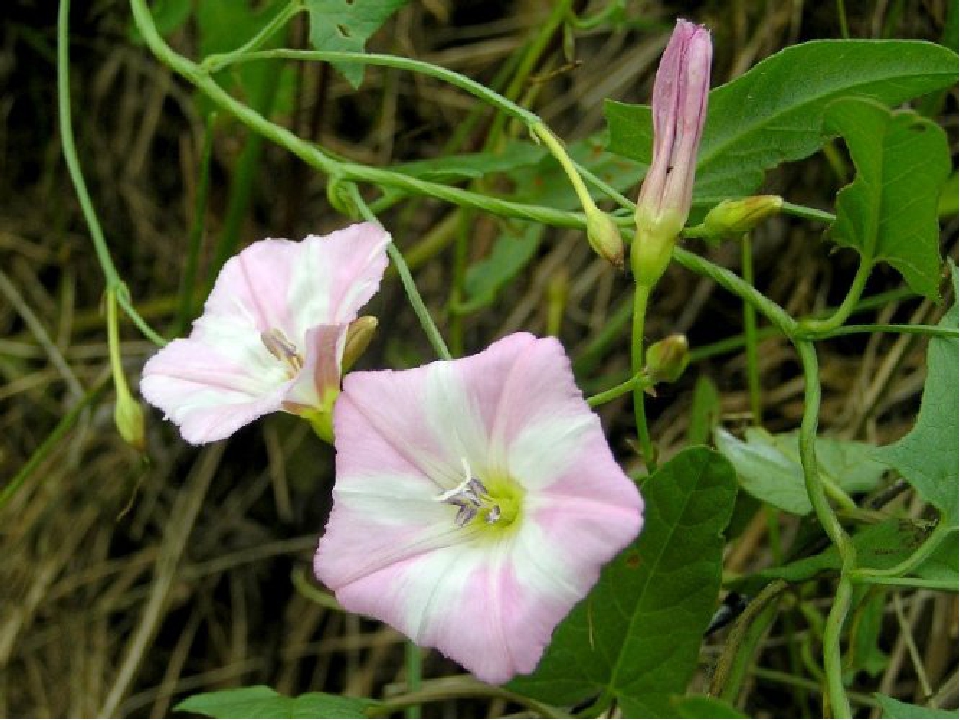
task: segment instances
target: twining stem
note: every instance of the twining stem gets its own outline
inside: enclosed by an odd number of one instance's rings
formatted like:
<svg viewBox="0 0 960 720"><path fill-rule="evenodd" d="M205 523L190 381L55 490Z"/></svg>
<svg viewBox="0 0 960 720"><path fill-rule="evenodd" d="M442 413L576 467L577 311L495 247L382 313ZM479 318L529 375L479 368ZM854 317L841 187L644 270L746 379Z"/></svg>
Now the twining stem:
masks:
<svg viewBox="0 0 960 720"><path fill-rule="evenodd" d="M590 396L586 400L590 407L596 407L602 405L626 394L636 389L645 390L652 386L645 372L642 371L638 374L633 376L627 380L609 389Z"/></svg>
<svg viewBox="0 0 960 720"><path fill-rule="evenodd" d="M830 316L824 319L812 320L807 320L800 323L800 329L809 336L818 336L835 331L842 326L856 307L862 294L872 269L873 263L867 258L860 256L858 269L845 298L842 302Z"/></svg>
<svg viewBox="0 0 960 720"><path fill-rule="evenodd" d="M562 144L549 128L539 121L530 127L531 133L543 143L557 160L570 181L585 212L596 211L596 206L576 166L570 158Z"/></svg>
<svg viewBox="0 0 960 720"><path fill-rule="evenodd" d="M409 269L402 255L391 240L387 246L387 252L396 268L407 296L433 348L443 360L452 360L450 352L420 295ZM358 211L367 221L380 224L378 220L360 194L356 186L352 183L347 183L345 187Z"/></svg>
<svg viewBox="0 0 960 720"><path fill-rule="evenodd" d="M644 333L645 317L651 288L637 282L635 286L634 296L631 353L631 370L634 376L641 374L644 367ZM645 393L642 387L635 385L633 392L634 412L639 445L649 474L656 470L656 451L649 432L645 410Z"/></svg>
<svg viewBox="0 0 960 720"><path fill-rule="evenodd" d="M106 296L108 347L110 365L115 391L117 403L135 402L131 396L122 365L118 326L116 293L113 288L108 288Z"/></svg>
<svg viewBox="0 0 960 720"><path fill-rule="evenodd" d="M852 592L851 574L856 566L856 549L830 505L820 478L816 453L816 437L821 396L818 362L815 346L810 342L798 340L794 342L803 369L804 385L804 405L799 437L799 449L807 494L819 521L830 539L837 548L841 561L841 576L824 629L823 648L823 661L827 687L825 699L834 717L852 718L851 709L844 685L841 648L840 643L843 625L850 607Z"/></svg>
<svg viewBox="0 0 960 720"><path fill-rule="evenodd" d="M743 320L745 343L747 375L751 414L753 423L757 426L762 425L762 411L756 315L756 311L750 303L743 302ZM742 274L744 281L752 285L754 284L752 248L749 234L744 234L741 240Z"/></svg>
<svg viewBox="0 0 960 720"><path fill-rule="evenodd" d="M409 694L414 695L421 690L422 663L422 656L420 646L408 639L405 644L406 683ZM404 717L414 720L421 717L421 705L417 702L413 702L404 709Z"/></svg>
<svg viewBox="0 0 960 720"><path fill-rule="evenodd" d="M159 346L166 345L166 340L153 330L133 307L122 281L112 261L101 226L83 177L76 149L72 125L69 76L69 0L60 0L57 31L57 89L61 146L66 164L94 245L95 251L106 280L107 288L115 289L118 303L145 336Z"/></svg>

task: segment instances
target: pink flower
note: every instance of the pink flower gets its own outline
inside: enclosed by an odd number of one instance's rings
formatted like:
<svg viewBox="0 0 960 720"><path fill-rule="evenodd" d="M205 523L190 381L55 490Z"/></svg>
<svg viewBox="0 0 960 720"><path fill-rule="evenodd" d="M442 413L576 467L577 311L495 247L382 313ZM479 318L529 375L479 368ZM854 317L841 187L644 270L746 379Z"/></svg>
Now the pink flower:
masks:
<svg viewBox="0 0 960 720"><path fill-rule="evenodd" d="M535 668L556 626L597 581L601 567L634 538L641 527L642 501L634 484L615 463L596 415L591 412L574 382L567 356L558 341L519 333L500 340L478 355L406 371L351 372L335 408L337 471L333 509L315 558L315 572L347 610L384 620L421 645L435 647L485 681L498 684Z"/></svg>
<svg viewBox="0 0 960 720"><path fill-rule="evenodd" d="M655 79L652 102L654 141L652 162L641 186L635 217L638 229L637 240L650 258L645 261L653 271L658 261L667 262L661 256L665 247L667 260L673 243L685 224L691 205L697 153L706 116L712 54L712 45L709 31L702 26L679 19L663 55Z"/></svg>
<svg viewBox="0 0 960 720"><path fill-rule="evenodd" d="M176 423L187 442L204 443L222 439L258 417L280 409L304 415L321 425L339 391L341 363L348 325L377 290L387 263L385 250L391 236L372 222L354 225L324 237L309 236L301 242L270 238L252 244L225 264L189 337L171 342L145 364L140 387L143 396Z"/></svg>

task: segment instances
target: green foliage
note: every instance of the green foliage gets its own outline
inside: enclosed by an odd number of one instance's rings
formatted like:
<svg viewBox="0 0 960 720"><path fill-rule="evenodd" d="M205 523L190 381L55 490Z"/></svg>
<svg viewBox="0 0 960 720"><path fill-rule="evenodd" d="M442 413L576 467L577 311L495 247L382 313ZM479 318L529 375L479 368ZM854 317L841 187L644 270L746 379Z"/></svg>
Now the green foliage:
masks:
<svg viewBox="0 0 960 720"><path fill-rule="evenodd" d="M829 233L838 244L856 249L868 264L884 259L897 268L914 291L931 298L936 298L940 271L938 204L941 189L950 171L950 155L944 131L934 123L910 111L893 112L869 99L845 98L831 104L824 115L824 131L830 134L839 134L844 138L857 171L857 178L839 193L836 206L837 218Z"/></svg>
<svg viewBox="0 0 960 720"><path fill-rule="evenodd" d="M942 719L957 718L958 714L956 710L951 711L934 709L902 702L879 693L874 694L883 711L884 717L895 720L904 719L938 720Z"/></svg>
<svg viewBox="0 0 960 720"><path fill-rule="evenodd" d="M597 586L559 627L535 674L511 682L512 689L555 704L572 704L598 693L617 699L627 717L668 717L677 716L670 697L683 692L696 667L702 636L716 607L720 581L723 530L731 514L737 490L733 470L722 456L701 446L685 450L659 468L644 484L645 520L641 536L605 569Z"/></svg>
<svg viewBox="0 0 960 720"><path fill-rule="evenodd" d="M958 390L958 341L956 337L950 338L931 337L927 352L927 376L922 394L920 410L915 427L898 442L875 450L876 457L897 469L922 497L944 513L944 521L958 528L958 467L960 460L958 449L958 408L960 401ZM956 267L951 265L955 303L940 321L939 328L958 330L958 280Z"/></svg>
<svg viewBox="0 0 960 720"><path fill-rule="evenodd" d="M715 383L707 375L700 375L697 379L694 390L687 438L690 445L705 444L709 441L711 430L719 423L722 411L720 396Z"/></svg>
<svg viewBox="0 0 960 720"><path fill-rule="evenodd" d="M513 199L524 202L544 205L561 209L580 209L580 202L563 170L552 155L545 155L537 165L522 166L507 174L517 188ZM571 159L622 193L637 184L641 174L642 167L631 160L609 153L604 149L605 141L603 135L596 135L569 144L566 149ZM586 183L596 201L605 199L604 193Z"/></svg>
<svg viewBox="0 0 960 720"><path fill-rule="evenodd" d="M854 95L871 97L891 107L957 82L957 54L941 46L919 41L825 41L809 42L787 48L757 64L743 75L710 93L707 119L699 152L694 197L697 204L714 204L725 198L750 195L761 185L764 171L784 162L797 160L815 153L821 145L821 120L828 105L837 98ZM649 107L606 101L605 112L610 130L610 150L648 165L651 158L652 130Z"/></svg>
<svg viewBox="0 0 960 720"><path fill-rule="evenodd" d="M879 587L866 586L857 589L860 600L850 622L850 641L845 658L845 668L844 677L846 682L852 683L857 672L864 672L876 678L889 664L889 657L881 648L879 644L886 604L888 599L887 593Z"/></svg>
<svg viewBox="0 0 960 720"><path fill-rule="evenodd" d="M492 252L484 259L472 265L467 271L464 286L467 296L466 302L455 311L463 313L469 313L491 304L495 300L498 290L519 274L534 257L544 230L542 225L534 223L524 223L521 227L504 225L500 234L494 244Z"/></svg>
<svg viewBox="0 0 960 720"><path fill-rule="evenodd" d="M249 3L232 0L200 0L197 5L196 16L202 57L229 52L237 49L255 37L287 4L282 0L269 0L254 7ZM292 105L294 78L292 67L279 68L263 62L253 62L226 69L216 75L219 84L237 95L259 112L269 113L270 106L288 107ZM281 30L263 43L262 48L276 48L284 44L285 33ZM201 111L204 115L214 109L204 98L201 102Z"/></svg>
<svg viewBox="0 0 960 720"><path fill-rule="evenodd" d="M690 696L677 698L673 701L678 717L695 719L700 718L747 718L748 716L742 713L725 701L717 698L705 696Z"/></svg>
<svg viewBox="0 0 960 720"><path fill-rule="evenodd" d="M531 142L513 141L508 143L501 150L448 156L393 165L391 169L397 172L427 180L449 182L477 179L493 173L505 172L522 167L535 165L545 158L547 150Z"/></svg>
<svg viewBox="0 0 960 720"><path fill-rule="evenodd" d="M852 541L857 549L858 566L884 570L893 567L907 559L926 539L928 531L908 520L891 519L866 527L852 535ZM836 546L832 546L818 554L791 562L785 565L764 570L741 582L742 587L755 588L754 577L768 580L780 578L793 583L806 581L826 572L838 571L841 564ZM948 534L931 556L914 569L914 576L923 581L930 581L938 587L957 587L957 555L958 535L955 531Z"/></svg>
<svg viewBox="0 0 960 720"><path fill-rule="evenodd" d="M799 451L798 435L794 433L771 435L761 428L749 428L745 431L746 441L742 441L718 426L713 433L716 447L736 468L741 487L756 498L788 512L801 515L811 512L812 508L806 491ZM888 466L874 458L875 448L871 445L828 438L818 438L816 448L821 478L825 485L833 485L848 493L864 492L874 489Z"/></svg>
<svg viewBox="0 0 960 720"><path fill-rule="evenodd" d="M408 0L305 0L310 19L310 41L317 50L364 53L366 41ZM355 89L363 82L364 66L354 63L338 63L334 64Z"/></svg>
<svg viewBox="0 0 960 720"><path fill-rule="evenodd" d="M366 710L378 704L373 700L320 693L308 693L295 697L282 696L267 686L253 686L194 695L178 704L175 709L184 712L189 712L214 718L351 718L364 717Z"/></svg>

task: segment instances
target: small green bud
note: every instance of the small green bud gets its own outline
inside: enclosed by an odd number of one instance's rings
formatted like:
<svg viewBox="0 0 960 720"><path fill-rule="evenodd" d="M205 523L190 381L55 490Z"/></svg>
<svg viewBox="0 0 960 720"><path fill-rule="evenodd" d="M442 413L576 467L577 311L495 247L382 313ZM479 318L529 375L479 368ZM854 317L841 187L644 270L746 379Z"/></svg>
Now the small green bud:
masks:
<svg viewBox="0 0 960 720"><path fill-rule="evenodd" d="M145 426L144 415L141 405L127 392L120 392L115 403L114 414L115 424L123 440L142 453L145 449Z"/></svg>
<svg viewBox="0 0 960 720"><path fill-rule="evenodd" d="M646 374L651 383L668 382L675 382L683 373L689 363L689 347L687 339L682 334L674 334L650 346L646 353Z"/></svg>
<svg viewBox="0 0 960 720"><path fill-rule="evenodd" d="M708 212L702 224L688 231L688 235L709 239L721 239L731 236L741 235L753 229L763 220L779 212L783 205L783 198L776 195L759 195L740 199L723 201Z"/></svg>
<svg viewBox="0 0 960 720"><path fill-rule="evenodd" d="M624 267L624 248L619 229L611 217L594 206L587 209L586 215L587 219L587 237L592 248L602 257L619 269Z"/></svg>
<svg viewBox="0 0 960 720"><path fill-rule="evenodd" d="M349 324L344 349L341 365L341 373L345 374L368 347L374 336L378 323L377 317L372 316L361 316Z"/></svg>

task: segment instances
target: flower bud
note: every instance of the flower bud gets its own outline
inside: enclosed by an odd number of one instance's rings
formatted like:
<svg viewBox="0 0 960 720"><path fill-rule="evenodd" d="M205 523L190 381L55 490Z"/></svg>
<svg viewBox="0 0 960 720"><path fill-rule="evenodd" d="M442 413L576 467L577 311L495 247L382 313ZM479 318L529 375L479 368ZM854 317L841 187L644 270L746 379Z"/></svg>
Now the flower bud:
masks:
<svg viewBox="0 0 960 720"><path fill-rule="evenodd" d="M775 195L760 195L740 199L723 201L708 212L702 224L688 231L688 236L701 237L710 240L718 240L731 236L741 235L751 230L764 219L779 212L783 204L782 197Z"/></svg>
<svg viewBox="0 0 960 720"><path fill-rule="evenodd" d="M586 214L587 222L587 234L590 245L598 254L619 269L624 267L624 251L623 244L619 229L611 217L594 206L588 209Z"/></svg>
<svg viewBox="0 0 960 720"><path fill-rule="evenodd" d="M637 281L652 286L665 270L674 243L685 223L691 207L697 153L706 116L712 54L712 45L709 33L704 27L683 20L679 20L664 52L655 79L652 102L654 144L651 164L641 186L635 214L637 229L631 260Z"/></svg>
<svg viewBox="0 0 960 720"><path fill-rule="evenodd" d="M349 324L341 363L341 373L345 374L368 347L374 336L378 323L377 317L371 316L361 316Z"/></svg>
<svg viewBox="0 0 960 720"><path fill-rule="evenodd" d="M669 382L675 382L682 374L689 363L689 347L687 339L681 334L674 334L650 346L646 353L646 366L645 371L650 383Z"/></svg>
<svg viewBox="0 0 960 720"><path fill-rule="evenodd" d="M114 412L115 424L123 440L142 453L145 449L144 414L141 405L127 392L119 392L115 403Z"/></svg>

